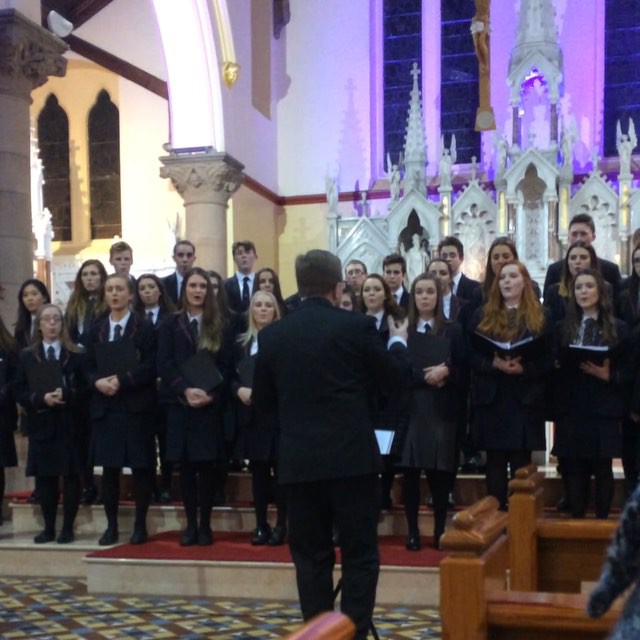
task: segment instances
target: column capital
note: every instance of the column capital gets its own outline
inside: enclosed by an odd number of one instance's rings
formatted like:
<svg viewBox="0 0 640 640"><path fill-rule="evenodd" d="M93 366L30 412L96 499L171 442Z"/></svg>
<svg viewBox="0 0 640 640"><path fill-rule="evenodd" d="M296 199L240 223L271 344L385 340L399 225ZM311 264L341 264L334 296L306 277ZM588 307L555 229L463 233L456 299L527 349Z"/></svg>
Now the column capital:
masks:
<svg viewBox="0 0 640 640"><path fill-rule="evenodd" d="M159 158L163 165L160 169L160 177L170 179L176 189L184 199L185 205L196 204L214 203L226 207L229 199L240 187L244 179L243 168L245 166L227 153L208 150L200 153L183 152L175 151L170 155Z"/></svg>
<svg viewBox="0 0 640 640"><path fill-rule="evenodd" d="M68 49L67 44L39 25L33 22L14 9L1 9L0 14L0 89L13 93L29 95L31 91L45 83L49 76L65 76L67 61L62 54Z"/></svg>

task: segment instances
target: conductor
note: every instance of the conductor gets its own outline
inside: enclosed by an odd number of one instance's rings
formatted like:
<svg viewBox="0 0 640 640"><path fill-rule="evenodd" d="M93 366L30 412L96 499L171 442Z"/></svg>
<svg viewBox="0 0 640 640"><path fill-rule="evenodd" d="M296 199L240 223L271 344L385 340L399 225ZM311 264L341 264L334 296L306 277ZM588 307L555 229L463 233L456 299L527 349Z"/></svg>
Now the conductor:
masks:
<svg viewBox="0 0 640 640"><path fill-rule="evenodd" d="M377 389L387 390L407 383L410 370L406 349L407 324L396 326L391 319L388 350L380 339L373 317L346 312L338 307L343 287L340 260L328 251L313 250L297 257L295 264L297 284L303 300L298 309L260 332L252 398L257 416L276 415L280 429L279 456L279 482L284 486L289 512L289 543L296 570L297 584L303 618L307 620L321 612L333 610L333 571L335 560L332 533L334 521L340 533L342 556L342 585L341 610L355 622L358 640L366 638L373 611L379 570L377 531L381 461L370 414L369 394Z"/></svg>

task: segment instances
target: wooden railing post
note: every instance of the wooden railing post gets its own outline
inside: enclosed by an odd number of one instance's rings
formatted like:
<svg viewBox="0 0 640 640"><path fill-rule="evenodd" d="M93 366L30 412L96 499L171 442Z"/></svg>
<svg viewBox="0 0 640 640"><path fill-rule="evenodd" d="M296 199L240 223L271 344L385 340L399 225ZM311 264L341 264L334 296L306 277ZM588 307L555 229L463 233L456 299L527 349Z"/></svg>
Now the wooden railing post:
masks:
<svg viewBox="0 0 640 640"><path fill-rule="evenodd" d="M543 515L543 488L544 474L538 471L536 465L530 465L517 470L516 476L509 484L510 490L508 528L510 563L510 586L512 590L527 591L538 591L538 558L537 519Z"/></svg>
<svg viewBox="0 0 640 640"><path fill-rule="evenodd" d="M508 562L507 543L504 531L507 524L507 514L498 510L498 501L492 497L487 497L454 516L453 525L441 538L441 547L450 553L440 564L440 613L444 640L487 640L487 607L485 593L488 584L494 583L495 588L503 589Z"/></svg>

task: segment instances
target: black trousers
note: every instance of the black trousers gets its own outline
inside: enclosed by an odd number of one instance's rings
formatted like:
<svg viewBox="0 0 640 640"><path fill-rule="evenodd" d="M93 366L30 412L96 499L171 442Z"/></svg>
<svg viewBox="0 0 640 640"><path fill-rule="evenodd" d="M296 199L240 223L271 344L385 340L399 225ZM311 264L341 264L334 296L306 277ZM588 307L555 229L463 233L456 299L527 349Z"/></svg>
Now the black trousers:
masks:
<svg viewBox="0 0 640 640"><path fill-rule="evenodd" d="M277 482L277 464L264 461L251 461L250 465L252 481L252 487L257 529L265 528L268 524L267 517L268 506L272 485ZM275 501L277 512L277 517L276 526L286 527L286 501L282 485L275 484ZM270 474L273 468L273 476Z"/></svg>
<svg viewBox="0 0 640 640"><path fill-rule="evenodd" d="M334 610L333 575L335 555L332 537L334 521L339 529L342 555L342 580L341 611L355 622L358 640L366 638L373 612L379 571L379 556L377 542L378 509L380 484L377 474L362 476L332 479L286 485L289 526L289 544L296 569L297 583L303 619L307 620L320 613Z"/></svg>
<svg viewBox="0 0 640 640"><path fill-rule="evenodd" d="M517 469L531 464L531 451L525 450L487 450L486 452L486 479L487 493L497 498L500 504L501 510L506 510L508 499L508 483L510 478L514 478Z"/></svg>
<svg viewBox="0 0 640 640"><path fill-rule="evenodd" d="M568 494L572 517L577 518L584 518L589 501L591 476L595 476L595 509L597 518L606 519L609 514L614 492L614 481L611 458L586 459L572 458L563 458L563 465L566 469L567 477Z"/></svg>

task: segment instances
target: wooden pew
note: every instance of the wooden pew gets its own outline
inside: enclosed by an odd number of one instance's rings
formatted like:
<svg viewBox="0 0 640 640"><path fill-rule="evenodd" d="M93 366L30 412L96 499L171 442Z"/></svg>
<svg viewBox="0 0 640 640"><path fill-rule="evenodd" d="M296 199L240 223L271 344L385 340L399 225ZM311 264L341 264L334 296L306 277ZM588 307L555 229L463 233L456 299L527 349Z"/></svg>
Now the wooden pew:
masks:
<svg viewBox="0 0 640 640"><path fill-rule="evenodd" d="M577 520L564 517L543 516L543 489L544 475L532 465L518 470L515 479L510 482L508 538L510 542L510 585L513 590L576 593L580 593L583 582L592 582L598 579L606 554L606 550L618 524L618 519L599 520L592 518Z"/></svg>
<svg viewBox="0 0 640 640"><path fill-rule="evenodd" d="M327 612L317 616L304 625L301 629L287 636L286 640L351 640L355 634L355 625L348 616L338 612Z"/></svg>
<svg viewBox="0 0 640 640"><path fill-rule="evenodd" d="M453 527L441 539L442 547L451 553L440 564L440 606L443 640L558 640L577 639L592 640L607 638L620 612L619 604L599 620L591 620L586 613L587 595L578 593L578 584L585 579L597 579L603 560L591 549L587 526L574 536L573 547L577 548L578 559L571 560L571 545L558 544L538 545L536 524L526 522L517 507L513 512L510 501L509 515L498 511L498 502L489 496L454 518ZM532 591L530 587L536 581L539 569L554 564L553 556L558 549L559 562L568 571L575 570L576 576L560 574L562 579L551 572L556 585L567 582L576 587L574 593ZM522 493L528 503L529 512L542 516L540 479L535 468L529 468L518 477L528 489ZM607 548L600 525L595 524L601 548ZM588 557L593 564L589 567L574 567ZM525 577L515 575L523 570ZM533 558L522 558L530 553ZM542 532L546 525L540 522ZM515 534L522 538L514 541ZM548 574L545 580L552 582Z"/></svg>

